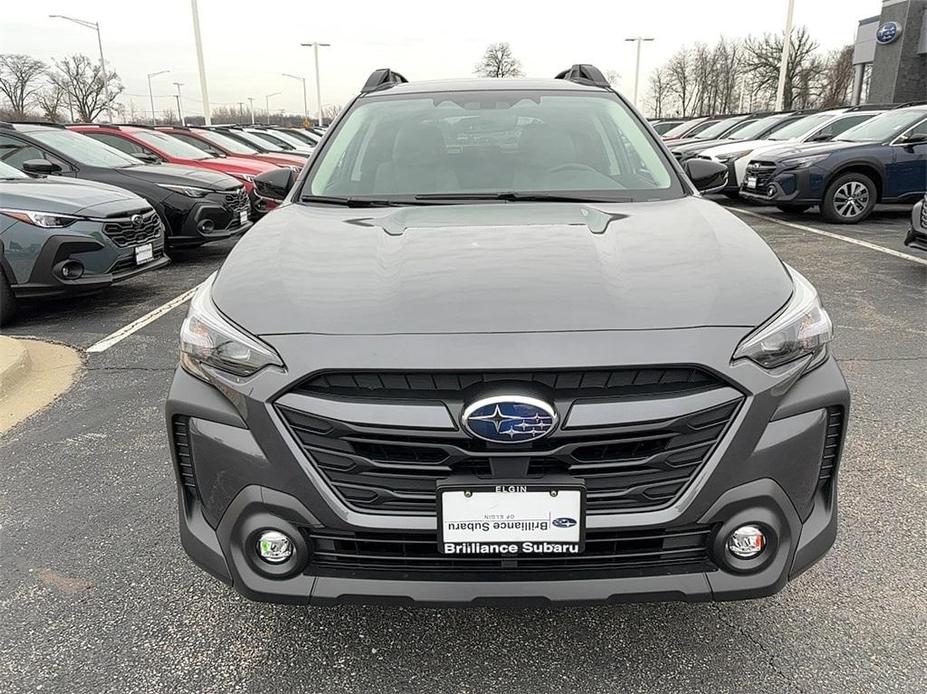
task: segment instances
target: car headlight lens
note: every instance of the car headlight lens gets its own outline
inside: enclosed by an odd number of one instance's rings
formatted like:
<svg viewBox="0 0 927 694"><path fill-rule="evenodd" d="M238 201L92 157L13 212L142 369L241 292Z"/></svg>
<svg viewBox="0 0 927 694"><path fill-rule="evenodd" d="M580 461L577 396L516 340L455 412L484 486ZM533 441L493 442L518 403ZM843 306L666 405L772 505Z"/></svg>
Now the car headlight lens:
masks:
<svg viewBox="0 0 927 694"><path fill-rule="evenodd" d="M807 168L825 159L831 155L827 154L821 154L819 155L812 155L784 160L782 163L783 168L788 169L800 169Z"/></svg>
<svg viewBox="0 0 927 694"><path fill-rule="evenodd" d="M69 226L81 218L76 216L42 212L38 211L8 209L0 209L0 213L31 225L43 228L61 228Z"/></svg>
<svg viewBox="0 0 927 694"><path fill-rule="evenodd" d="M827 312L823 307L814 286L797 271L787 266L794 283L794 290L789 302L779 314L744 339L733 353L733 360L746 358L769 370L813 354L806 369L812 368L826 359L826 345L833 340L835 334L832 322Z"/></svg>
<svg viewBox="0 0 927 694"><path fill-rule="evenodd" d="M186 196L194 198L203 198L213 190L209 189L192 186L169 184L157 184L161 187Z"/></svg>
<svg viewBox="0 0 927 694"><path fill-rule="evenodd" d="M180 361L183 368L192 375L206 381L213 381L208 370L213 369L239 377L248 377L267 366L273 365L284 368L283 361L273 349L230 323L219 311L211 299L211 291L216 276L215 272L197 290L192 299L188 313L181 328L180 345Z"/></svg>
<svg viewBox="0 0 927 694"><path fill-rule="evenodd" d="M749 154L753 150L743 150L741 151L724 153L715 156L714 158L719 162L725 164L743 157Z"/></svg>

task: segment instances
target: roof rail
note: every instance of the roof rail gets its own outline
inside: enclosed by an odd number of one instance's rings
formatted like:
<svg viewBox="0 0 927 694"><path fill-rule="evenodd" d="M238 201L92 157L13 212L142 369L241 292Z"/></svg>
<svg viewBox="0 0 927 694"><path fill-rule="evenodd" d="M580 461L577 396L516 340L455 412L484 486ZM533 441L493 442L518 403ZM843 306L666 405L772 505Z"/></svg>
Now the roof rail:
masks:
<svg viewBox="0 0 927 694"><path fill-rule="evenodd" d="M591 64L574 64L570 68L559 73L555 77L555 79L563 79L582 84L592 85L611 90L611 86L601 71Z"/></svg>
<svg viewBox="0 0 927 694"><path fill-rule="evenodd" d="M184 130L189 130L190 128L189 126L179 125L158 125L153 127L156 130L177 129Z"/></svg>
<svg viewBox="0 0 927 694"><path fill-rule="evenodd" d="M912 101L899 104L895 105L894 108L903 108L916 106L927 105L927 101L923 100L916 101Z"/></svg>
<svg viewBox="0 0 927 694"><path fill-rule="evenodd" d="M398 84L409 82L403 75L388 68L382 68L373 71L370 75L361 89L361 93L368 93L389 88Z"/></svg>
<svg viewBox="0 0 927 694"><path fill-rule="evenodd" d="M15 121L10 121L9 124L10 126L19 124L24 125L32 125L52 127L61 128L65 128L66 126L62 124L44 121L17 120Z"/></svg>
<svg viewBox="0 0 927 694"><path fill-rule="evenodd" d="M94 127L105 128L119 129L119 125L115 124L107 123L88 123L77 122L73 123L69 123L68 126Z"/></svg>

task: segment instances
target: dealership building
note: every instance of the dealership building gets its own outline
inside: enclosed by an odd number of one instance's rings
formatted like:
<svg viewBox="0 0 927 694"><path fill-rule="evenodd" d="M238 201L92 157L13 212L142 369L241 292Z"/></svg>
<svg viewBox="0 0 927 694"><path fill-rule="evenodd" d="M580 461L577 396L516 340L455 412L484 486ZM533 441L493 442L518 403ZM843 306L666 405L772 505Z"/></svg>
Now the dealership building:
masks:
<svg viewBox="0 0 927 694"><path fill-rule="evenodd" d="M853 56L854 71L853 103L897 103L927 100L927 0L883 0L880 15L861 20L858 27Z"/></svg>

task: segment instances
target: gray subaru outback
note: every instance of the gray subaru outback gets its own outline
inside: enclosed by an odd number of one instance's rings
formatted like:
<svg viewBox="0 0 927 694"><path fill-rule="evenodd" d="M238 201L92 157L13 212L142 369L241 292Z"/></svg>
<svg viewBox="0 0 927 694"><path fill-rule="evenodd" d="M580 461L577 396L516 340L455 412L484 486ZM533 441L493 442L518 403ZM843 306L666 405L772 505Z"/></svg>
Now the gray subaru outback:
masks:
<svg viewBox="0 0 927 694"><path fill-rule="evenodd" d="M0 326L12 323L19 301L79 295L96 292L141 273L165 266L170 262L164 251L164 228L158 216L148 202L132 193L106 184L65 178L32 178L0 160Z"/></svg>
<svg viewBox="0 0 927 694"><path fill-rule="evenodd" d="M256 226L194 297L181 332L181 358L165 408L178 487L181 544L198 565L251 599L295 603L370 602L435 605L586 603L643 600L729 600L771 595L827 553L836 534L836 483L849 406L848 388L828 347L834 328L811 283L780 260L747 225L698 193L724 186L722 165L696 158L679 167L645 119L590 65L576 65L551 80L472 80L411 83L388 69L376 71L330 129L301 175L282 169L257 177L260 193L286 202Z"/></svg>

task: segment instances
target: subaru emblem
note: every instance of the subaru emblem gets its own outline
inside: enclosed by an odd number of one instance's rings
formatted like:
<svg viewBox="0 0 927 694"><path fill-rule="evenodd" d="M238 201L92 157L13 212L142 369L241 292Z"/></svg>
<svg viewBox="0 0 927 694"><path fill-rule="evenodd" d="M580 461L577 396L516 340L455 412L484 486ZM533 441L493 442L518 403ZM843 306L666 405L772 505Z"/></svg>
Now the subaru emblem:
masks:
<svg viewBox="0 0 927 694"><path fill-rule="evenodd" d="M465 408L462 418L466 431L474 437L490 442L515 444L528 442L544 437L554 429L557 421L557 414L551 405L538 399L518 396L499 396L479 400Z"/></svg>
<svg viewBox="0 0 927 694"><path fill-rule="evenodd" d="M143 220L142 214L133 214L130 219L131 222L134 227L141 227Z"/></svg>

